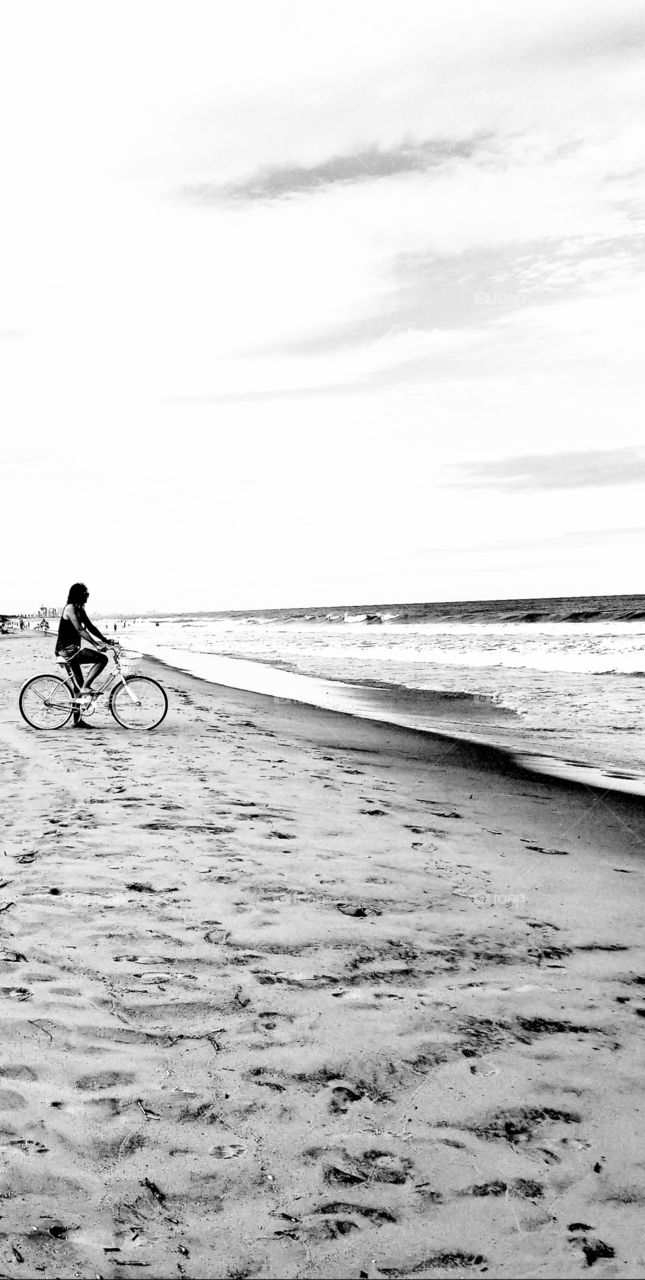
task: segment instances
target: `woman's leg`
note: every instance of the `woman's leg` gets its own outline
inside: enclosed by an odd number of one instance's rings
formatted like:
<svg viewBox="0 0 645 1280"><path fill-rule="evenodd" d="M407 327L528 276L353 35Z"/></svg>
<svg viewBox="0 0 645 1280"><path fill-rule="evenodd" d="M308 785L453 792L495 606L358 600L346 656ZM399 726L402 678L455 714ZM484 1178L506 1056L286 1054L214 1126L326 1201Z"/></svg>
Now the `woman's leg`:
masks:
<svg viewBox="0 0 645 1280"><path fill-rule="evenodd" d="M73 661L68 664L73 674L78 688L76 692L83 692L88 690L92 682L96 677L107 665L108 659L105 654L93 649L88 648L80 650ZM73 710L73 722L74 726L88 727L82 719L80 707L76 705ZM87 666L91 667L84 679L83 668Z"/></svg>
<svg viewBox="0 0 645 1280"><path fill-rule="evenodd" d="M92 663L90 669L84 677L84 681L82 681L82 691L88 690L95 679L104 669L108 662L107 654L101 652L88 649L80 652L76 661L80 664L85 665Z"/></svg>
<svg viewBox="0 0 645 1280"><path fill-rule="evenodd" d="M76 657L71 661L67 665L73 676L79 690L83 683L83 673L81 664L79 660L81 651L80 650Z"/></svg>
<svg viewBox="0 0 645 1280"><path fill-rule="evenodd" d="M75 659L67 664L73 676L76 686L75 693L77 697L83 683L83 671L80 660L82 651L79 651ZM76 727L81 721L81 712L77 703L73 709L73 723Z"/></svg>

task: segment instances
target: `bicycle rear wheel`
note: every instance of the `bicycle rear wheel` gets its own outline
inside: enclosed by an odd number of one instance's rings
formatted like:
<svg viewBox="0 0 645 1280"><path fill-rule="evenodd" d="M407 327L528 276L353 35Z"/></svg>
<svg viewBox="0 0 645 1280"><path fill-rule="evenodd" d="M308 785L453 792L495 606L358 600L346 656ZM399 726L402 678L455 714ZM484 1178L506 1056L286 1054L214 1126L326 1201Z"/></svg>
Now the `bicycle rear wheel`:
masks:
<svg viewBox="0 0 645 1280"><path fill-rule="evenodd" d="M63 727L70 719L73 709L73 699L71 691L63 680L55 676L41 675L33 677L23 685L19 697L19 709L26 722L32 727L38 730L53 730Z"/></svg>
<svg viewBox="0 0 645 1280"><path fill-rule="evenodd" d="M149 730L155 728L164 720L168 707L168 700L164 689L156 680L145 676L134 676L115 686L110 697L109 709L116 720L123 728Z"/></svg>

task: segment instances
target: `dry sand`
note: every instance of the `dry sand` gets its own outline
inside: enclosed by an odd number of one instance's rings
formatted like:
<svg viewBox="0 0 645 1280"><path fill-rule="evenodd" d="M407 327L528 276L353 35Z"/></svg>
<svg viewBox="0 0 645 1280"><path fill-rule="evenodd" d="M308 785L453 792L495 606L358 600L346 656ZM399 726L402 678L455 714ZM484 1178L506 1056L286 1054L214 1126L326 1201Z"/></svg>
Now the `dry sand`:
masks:
<svg viewBox="0 0 645 1280"><path fill-rule="evenodd" d="M644 805L498 769L496 758L437 739L219 688L158 666L172 704L165 724L155 734L127 734L98 706L95 732L36 733L18 718L17 691L27 675L52 668L52 639L30 635L0 640L0 746L3 810L0 879L0 953L3 1042L0 1051L0 1275L15 1277L372 1277L643 1276L645 1167L639 1121L645 970L641 916Z"/></svg>

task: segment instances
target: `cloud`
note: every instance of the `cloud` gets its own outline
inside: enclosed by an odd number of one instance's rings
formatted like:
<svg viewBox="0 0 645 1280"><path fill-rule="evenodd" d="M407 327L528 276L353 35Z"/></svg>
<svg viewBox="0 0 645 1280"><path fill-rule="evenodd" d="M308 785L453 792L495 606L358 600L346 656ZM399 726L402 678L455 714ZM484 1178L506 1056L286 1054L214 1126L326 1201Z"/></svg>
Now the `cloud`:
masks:
<svg viewBox="0 0 645 1280"><path fill-rule="evenodd" d="M362 183L435 169L454 161L468 160L475 156L486 142L481 134L454 140L437 138L418 143L408 142L389 148L369 147L362 150L333 156L315 165L277 165L261 169L243 181L221 185L205 183L184 187L184 194L194 200L219 203L229 201L249 202L278 200L285 197L327 189L335 186Z"/></svg>
<svg viewBox="0 0 645 1280"><path fill-rule="evenodd" d="M645 449L626 447L612 450L576 451L548 454L524 455L489 461L480 461L450 468L460 473L451 483L459 488L490 488L508 491L560 490L645 484Z"/></svg>
<svg viewBox="0 0 645 1280"><path fill-rule="evenodd" d="M565 529L556 533L532 534L524 536L515 534L511 537L483 540L481 537L462 546L458 545L451 546L451 555L468 555L475 551L481 552L512 551L527 548L568 548L573 545L585 547L599 543L626 541L642 539L645 534L645 525L605 528ZM419 555L445 553L445 545L438 544L433 546L414 547L409 550L411 555Z"/></svg>
<svg viewBox="0 0 645 1280"><path fill-rule="evenodd" d="M639 232L631 236L567 238L560 241L546 239L491 247L478 247L456 253L407 252L398 256L390 266L389 287L384 287L369 314L276 344L271 350L298 356L326 355L340 349L371 344L413 330L418 333L434 331L480 330L528 308L542 307L558 300L578 296L610 275L614 288L619 277L629 278L642 260L645 243L645 235Z"/></svg>
<svg viewBox="0 0 645 1280"><path fill-rule="evenodd" d="M558 254L557 246L545 241L541 243L488 249L479 248L453 254L420 252L401 254L391 267L391 287L382 293L379 306L362 318L303 337L296 338L284 348L292 354L322 354L341 347L374 342L381 338L413 329L417 331L480 328L492 318L532 305L543 303L562 292L570 282L555 278L554 261Z"/></svg>
<svg viewBox="0 0 645 1280"><path fill-rule="evenodd" d="M215 404L219 405L253 403L257 403L286 400L290 401L311 398L341 396L348 393L373 390L372 385L361 378L351 381L301 387L286 387L258 389L251 391L238 391L188 394L184 396L165 397L165 403L177 405L194 406Z"/></svg>
<svg viewBox="0 0 645 1280"><path fill-rule="evenodd" d="M645 17L637 9L630 14L607 14L603 21L594 19L589 23L579 22L568 30L554 32L547 40L536 39L530 51L530 57L539 60L543 66L545 61L579 65L583 60L604 60L634 58L642 58L645 50Z"/></svg>
<svg viewBox="0 0 645 1280"><path fill-rule="evenodd" d="M353 378L326 383L314 383L302 386L290 385L279 387L269 386L252 390L238 390L189 394L165 397L164 403L183 406L248 404L342 397L348 395L369 394L413 377L419 371L427 370L428 356L406 359L390 359L383 368L368 368Z"/></svg>

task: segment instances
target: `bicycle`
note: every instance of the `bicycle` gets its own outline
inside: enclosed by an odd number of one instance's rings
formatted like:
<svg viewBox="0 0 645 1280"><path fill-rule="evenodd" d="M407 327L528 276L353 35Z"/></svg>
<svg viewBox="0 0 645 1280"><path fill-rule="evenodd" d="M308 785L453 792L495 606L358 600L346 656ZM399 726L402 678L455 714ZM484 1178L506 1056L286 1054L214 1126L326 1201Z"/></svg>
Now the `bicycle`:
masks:
<svg viewBox="0 0 645 1280"><path fill-rule="evenodd" d="M63 658L56 658L57 663L67 671L67 679L55 675L43 674L32 677L22 686L19 696L19 709L25 721L36 730L56 730L67 724L75 710L79 710L84 718L93 714L99 698L110 690L109 709L118 724L127 729L152 730L162 723L168 708L168 700L164 687L151 677L133 674L142 655L128 652L116 645L112 650L115 666L101 686L82 692L67 661Z"/></svg>

